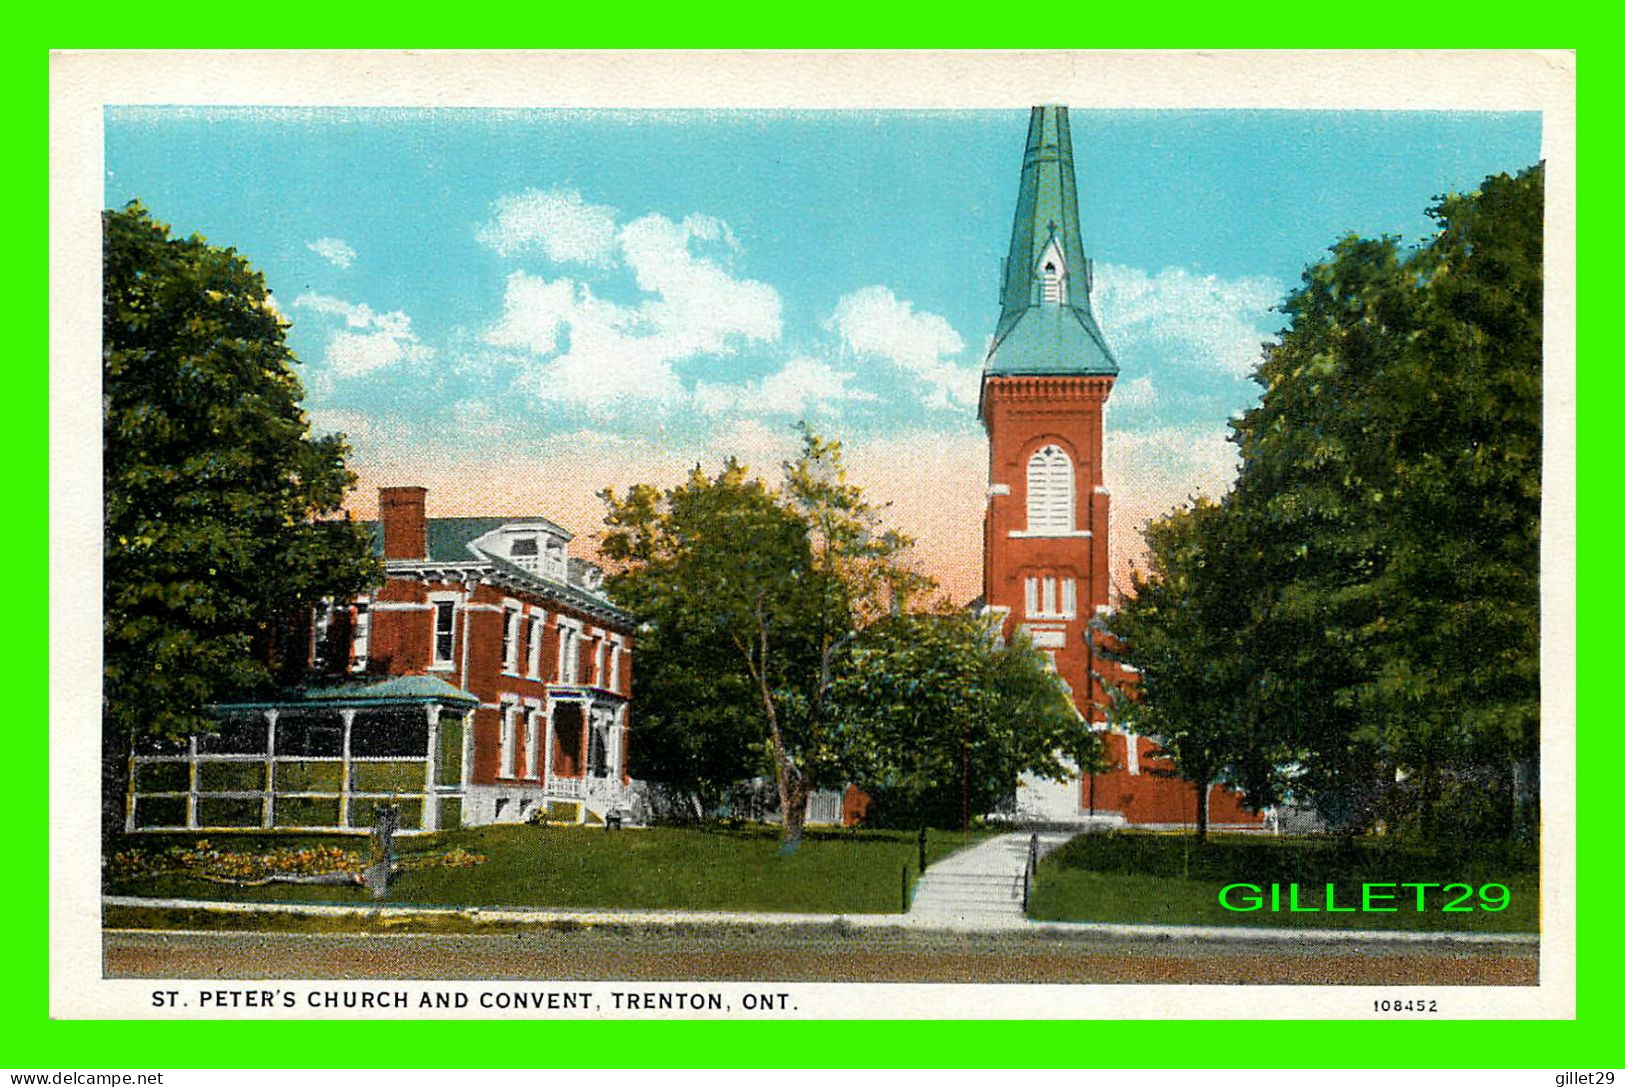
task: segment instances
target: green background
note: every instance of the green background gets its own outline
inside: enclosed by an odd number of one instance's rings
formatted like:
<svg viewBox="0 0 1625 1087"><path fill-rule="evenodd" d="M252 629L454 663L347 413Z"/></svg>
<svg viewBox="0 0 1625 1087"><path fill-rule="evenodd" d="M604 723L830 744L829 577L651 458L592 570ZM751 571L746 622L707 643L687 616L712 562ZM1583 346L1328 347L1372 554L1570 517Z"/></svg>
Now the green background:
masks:
<svg viewBox="0 0 1625 1087"><path fill-rule="evenodd" d="M38 1069L236 1067L257 1059L314 1067L372 1066L381 1059L403 1067L533 1065L547 1060L655 1067L1117 1066L1148 1059L1172 1066L1617 1068L1625 973L1620 940L1620 730L1606 684L1581 690L1580 884L1578 1017L1575 1021L1487 1022L1411 1021L1146 1023L1141 1044L1124 1048L1121 1029L1105 1032L1088 1023L729 1021L415 1021L381 1024L367 1045L342 1021L256 1022L61 1022L48 1020L46 861L47 755L46 615L33 607L49 522L47 499L47 51L52 48L478 48L639 47L1121 48L1570 47L1581 43L1584 176L1594 193L1617 170L1615 33L1603 16L1481 2L1468 8L1392 3L1240 11L1232 5L1183 4L1119 8L834 4L789 6L731 3L703 17L676 5L453 7L402 3L348 9L300 1L267 6L151 4L61 7L30 27L8 14L10 187L18 245L6 265L11 393L18 412L7 432L14 492L25 512L6 539L15 583L7 656L20 683L13 687L11 877L3 896L8 970L0 987L0 1065ZM1612 346L1586 369L1580 429L1586 451L1585 600L1578 639L1591 675L1611 673L1617 640L1615 434L1620 368ZM1616 228L1610 201L1593 203L1580 258L1580 298L1602 306L1586 327L1598 341L1613 307ZM1403 990L1371 988L1353 1001L1405 995ZM89 722L65 742L94 743Z"/></svg>

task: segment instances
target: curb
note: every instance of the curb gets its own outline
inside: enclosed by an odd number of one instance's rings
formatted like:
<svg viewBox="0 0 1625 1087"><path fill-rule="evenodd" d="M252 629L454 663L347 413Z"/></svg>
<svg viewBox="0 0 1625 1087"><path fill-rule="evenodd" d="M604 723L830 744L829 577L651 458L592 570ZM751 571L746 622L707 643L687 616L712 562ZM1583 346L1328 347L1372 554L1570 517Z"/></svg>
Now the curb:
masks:
<svg viewBox="0 0 1625 1087"><path fill-rule="evenodd" d="M853 929L1108 938L1113 940L1217 942L1222 943L1273 942L1332 944L1456 945L1539 948L1540 936L1535 933L1459 933L1203 926L1019 920L997 922L960 918L929 918L900 914L855 914L757 913L660 910L542 910L518 908L385 905L374 906L279 903L232 903L203 900L103 895L103 906L155 909L180 909L222 913L374 918L463 917L474 923L504 923L594 926L729 926L830 927Z"/></svg>

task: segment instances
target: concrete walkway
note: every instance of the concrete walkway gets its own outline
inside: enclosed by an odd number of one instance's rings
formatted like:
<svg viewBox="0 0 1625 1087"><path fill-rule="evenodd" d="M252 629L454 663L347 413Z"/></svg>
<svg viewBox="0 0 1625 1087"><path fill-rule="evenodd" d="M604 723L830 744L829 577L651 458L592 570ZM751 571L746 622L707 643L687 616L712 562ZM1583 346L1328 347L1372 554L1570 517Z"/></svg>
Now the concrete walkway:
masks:
<svg viewBox="0 0 1625 1087"><path fill-rule="evenodd" d="M1024 878L1033 832L1006 833L954 854L931 865L917 884L906 923L935 928L978 930L1031 927L1023 909ZM1046 854L1068 840L1074 831L1037 832L1039 856Z"/></svg>

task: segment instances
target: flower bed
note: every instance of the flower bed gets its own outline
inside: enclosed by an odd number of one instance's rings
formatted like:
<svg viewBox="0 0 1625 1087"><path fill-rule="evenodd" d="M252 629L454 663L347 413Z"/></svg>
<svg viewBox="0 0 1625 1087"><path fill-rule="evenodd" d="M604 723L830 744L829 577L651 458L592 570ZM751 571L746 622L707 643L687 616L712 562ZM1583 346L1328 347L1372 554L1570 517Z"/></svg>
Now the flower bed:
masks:
<svg viewBox="0 0 1625 1087"><path fill-rule="evenodd" d="M215 849L208 840L200 840L190 847L176 846L160 851L136 849L115 853L109 861L109 874L116 882L170 875L176 875L243 886L263 885L272 882L361 884L368 859L360 852L327 845L302 848L277 848L258 853L236 852ZM458 848L446 852L414 854L401 859L394 865L394 871L439 867L471 867L484 863L487 857Z"/></svg>

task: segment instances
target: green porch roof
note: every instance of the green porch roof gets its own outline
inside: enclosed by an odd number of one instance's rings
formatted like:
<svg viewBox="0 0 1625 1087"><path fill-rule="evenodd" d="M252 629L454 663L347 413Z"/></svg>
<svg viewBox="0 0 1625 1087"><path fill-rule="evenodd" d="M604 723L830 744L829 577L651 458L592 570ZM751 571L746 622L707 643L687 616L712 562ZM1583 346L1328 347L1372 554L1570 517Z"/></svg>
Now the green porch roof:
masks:
<svg viewBox="0 0 1625 1087"><path fill-rule="evenodd" d="M362 678L328 684L313 684L279 690L256 700L216 705L215 710L250 709L302 706L360 707L403 704L424 705L435 703L469 706L478 705L477 697L433 675L405 675L382 678Z"/></svg>

